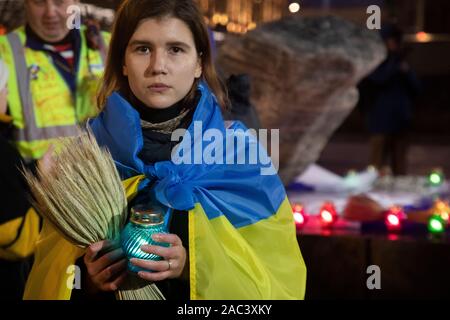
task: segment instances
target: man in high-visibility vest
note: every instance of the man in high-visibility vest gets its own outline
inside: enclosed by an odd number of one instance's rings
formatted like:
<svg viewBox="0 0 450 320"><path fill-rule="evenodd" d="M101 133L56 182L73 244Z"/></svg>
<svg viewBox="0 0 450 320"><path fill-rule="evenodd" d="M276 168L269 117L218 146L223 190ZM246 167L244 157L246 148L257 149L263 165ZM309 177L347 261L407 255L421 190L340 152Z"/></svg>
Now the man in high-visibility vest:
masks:
<svg viewBox="0 0 450 320"><path fill-rule="evenodd" d="M27 160L38 159L42 157L50 145L57 138L76 135L76 126L96 114L96 91L103 68L109 35L103 32L97 38L97 48L93 48L89 29L81 25L79 30L72 22L77 11L69 7L78 4L78 0L25 0L26 25L4 36L0 36L0 56L9 68L10 74L8 81L8 112L12 122L12 137L21 155Z"/></svg>
<svg viewBox="0 0 450 320"><path fill-rule="evenodd" d="M6 134L10 144L0 136L1 167L0 176L2 186L0 197L0 276L2 283L0 291L6 291L8 287L18 289L13 292L2 292L0 299L6 295L12 299L20 298L30 266L34 245L39 233L40 219L27 200L27 192L18 168L23 160L28 163L43 157L49 149L49 145L57 145L56 138L72 136L77 133L77 126L96 114L96 91L103 69L110 34L97 31L98 29L82 25L78 28L70 28L69 18L73 20L73 5L79 4L78 0L24 0L27 24L0 38L0 58L5 64L9 72L6 89L0 90L0 112L0 125ZM20 192L26 195L19 197Z"/></svg>

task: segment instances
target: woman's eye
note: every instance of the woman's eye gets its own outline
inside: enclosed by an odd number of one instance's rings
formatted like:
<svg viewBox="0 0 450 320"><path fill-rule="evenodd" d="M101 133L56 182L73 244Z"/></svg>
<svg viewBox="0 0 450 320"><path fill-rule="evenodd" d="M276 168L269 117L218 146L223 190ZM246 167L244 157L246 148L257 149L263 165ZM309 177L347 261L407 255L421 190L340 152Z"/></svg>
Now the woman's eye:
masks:
<svg viewBox="0 0 450 320"><path fill-rule="evenodd" d="M184 50L182 48L178 47L171 47L170 50L170 52L176 54L184 52Z"/></svg>
<svg viewBox="0 0 450 320"><path fill-rule="evenodd" d="M146 54L150 52L150 49L148 47L142 46L140 46L136 48L136 51L139 53Z"/></svg>

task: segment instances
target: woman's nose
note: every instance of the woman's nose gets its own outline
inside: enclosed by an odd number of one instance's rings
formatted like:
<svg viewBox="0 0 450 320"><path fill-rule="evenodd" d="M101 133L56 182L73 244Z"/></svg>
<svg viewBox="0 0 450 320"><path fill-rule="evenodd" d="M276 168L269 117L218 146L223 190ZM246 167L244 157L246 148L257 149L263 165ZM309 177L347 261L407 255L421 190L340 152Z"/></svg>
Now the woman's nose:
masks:
<svg viewBox="0 0 450 320"><path fill-rule="evenodd" d="M167 69L165 52L157 50L156 49L152 56L150 66L149 65L152 74L165 74L167 73Z"/></svg>

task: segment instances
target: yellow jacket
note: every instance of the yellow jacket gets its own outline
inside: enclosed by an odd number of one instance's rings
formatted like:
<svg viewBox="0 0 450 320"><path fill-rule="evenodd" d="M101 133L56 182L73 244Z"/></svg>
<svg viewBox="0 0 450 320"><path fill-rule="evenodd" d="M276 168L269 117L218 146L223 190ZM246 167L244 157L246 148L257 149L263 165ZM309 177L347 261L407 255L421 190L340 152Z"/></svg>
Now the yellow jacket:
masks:
<svg viewBox="0 0 450 320"><path fill-rule="evenodd" d="M48 53L40 50L34 50L25 46L26 40L25 27L21 27L5 36L0 36L0 58L7 64L10 74L8 81L8 102L9 110L14 129L13 134L13 139L21 155L26 159L38 159L46 152L50 143L55 143L56 138L76 135L77 125L83 122L89 117L95 116L97 112L96 103L96 93L98 84L104 68L103 58L100 50L92 50L88 48L85 36L85 29L83 25L80 31L81 39L80 57L76 82L77 86L76 95L72 96L71 90L53 63ZM107 45L111 36L107 33L102 33L103 42Z"/></svg>

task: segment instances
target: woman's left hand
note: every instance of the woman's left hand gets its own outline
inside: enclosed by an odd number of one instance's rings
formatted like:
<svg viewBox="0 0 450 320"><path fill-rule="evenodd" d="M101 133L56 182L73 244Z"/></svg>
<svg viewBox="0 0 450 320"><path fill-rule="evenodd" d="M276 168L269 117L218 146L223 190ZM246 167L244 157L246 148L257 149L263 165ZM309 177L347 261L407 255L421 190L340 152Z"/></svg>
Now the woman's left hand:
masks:
<svg viewBox="0 0 450 320"><path fill-rule="evenodd" d="M138 259L134 258L130 260L133 265L140 267L144 269L152 270L153 272L140 271L138 275L142 278L149 281L160 281L169 278L177 278L181 276L186 263L186 250L183 245L181 239L175 234L153 234L153 240L160 242L169 243L171 247L166 247L151 245L145 245L141 246L141 250L147 253L155 254L161 256L164 260L157 261Z"/></svg>

